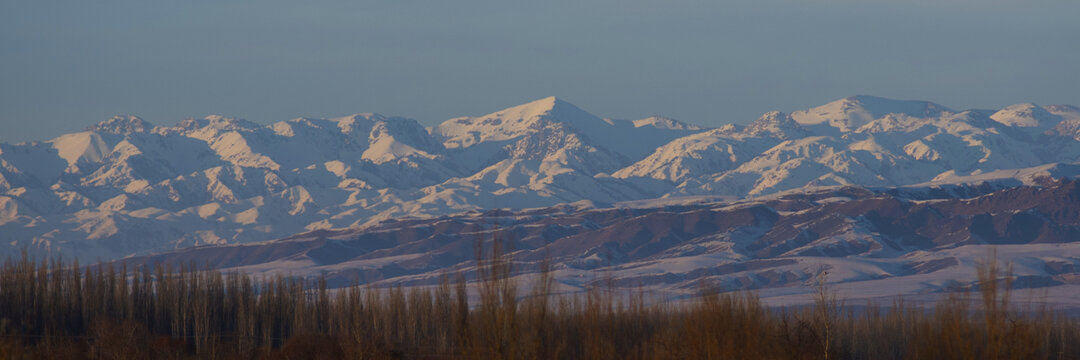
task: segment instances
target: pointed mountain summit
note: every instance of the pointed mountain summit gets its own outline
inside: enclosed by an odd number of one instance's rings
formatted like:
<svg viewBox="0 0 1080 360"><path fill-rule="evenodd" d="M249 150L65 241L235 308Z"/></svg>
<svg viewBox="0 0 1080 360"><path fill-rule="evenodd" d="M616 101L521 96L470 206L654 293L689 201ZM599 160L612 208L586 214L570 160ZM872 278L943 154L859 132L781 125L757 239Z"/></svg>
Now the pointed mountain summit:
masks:
<svg viewBox="0 0 1080 360"><path fill-rule="evenodd" d="M576 106L554 96L550 96L524 104L516 106L499 111L494 114L505 118L527 120L540 118L546 116L569 119L584 117L595 117Z"/></svg>
<svg viewBox="0 0 1080 360"><path fill-rule="evenodd" d="M608 126L602 119L558 98L552 96L477 117L461 117L448 120L434 128L432 133L442 139L446 148L463 148L487 141L500 141L512 139L534 132L544 126L543 122L559 122L589 133Z"/></svg>
<svg viewBox="0 0 1080 360"><path fill-rule="evenodd" d="M117 115L91 126L87 127L86 131L101 133L107 133L124 135L134 133L140 133L150 131L154 126L150 123L136 116L130 115Z"/></svg>
<svg viewBox="0 0 1080 360"><path fill-rule="evenodd" d="M944 113L953 111L941 105L927 101L909 100L896 100L866 95L857 95L831 102L821 106L791 113L791 117L801 125L816 125L825 124L845 132L854 130L874 120L893 114L917 118L926 118L940 116Z"/></svg>
<svg viewBox="0 0 1080 360"><path fill-rule="evenodd" d="M750 136L764 136L775 137L785 139L802 137L807 135L807 131L789 115L779 111L774 111L764 114L745 128L744 133Z"/></svg>
<svg viewBox="0 0 1080 360"><path fill-rule="evenodd" d="M565 136L571 134L584 145L606 150L621 158L619 162L627 164L647 156L653 149L679 137L700 131L700 127L661 117L654 117L636 121L606 120L596 116L570 103L555 97L548 97L478 117L463 117L447 120L432 130L432 134L442 140L447 149L464 149L483 143L497 145L502 142L519 139L528 136ZM533 143L558 144L562 141L534 139Z"/></svg>

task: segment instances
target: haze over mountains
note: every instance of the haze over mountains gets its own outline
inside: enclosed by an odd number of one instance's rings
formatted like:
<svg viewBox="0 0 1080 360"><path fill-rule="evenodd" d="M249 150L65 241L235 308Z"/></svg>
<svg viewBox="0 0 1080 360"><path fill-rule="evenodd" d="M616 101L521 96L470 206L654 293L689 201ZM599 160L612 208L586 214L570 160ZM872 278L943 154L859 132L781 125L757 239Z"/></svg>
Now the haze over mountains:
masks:
<svg viewBox="0 0 1080 360"><path fill-rule="evenodd" d="M553 96L478 117L453 118L429 129L410 119L372 114L360 114L330 119L301 118L267 125L221 116L184 120L172 126L156 126L134 116L117 116L78 132L45 141L0 145L0 236L4 254L16 254L24 248L35 254L62 254L67 257L113 259L208 244L232 244L276 239L307 231L337 228L377 227L382 220L425 217L492 208L539 208L571 203L580 208L601 208L620 202L690 196L757 197L797 188L848 185L872 188L916 187L985 182L1006 186L1042 184L1046 177L1080 176L1080 109L1067 105L1018 104L998 110L955 110L930 102L893 100L869 96L854 96L791 114L770 112L746 126L730 124L712 130L661 117L630 121L603 119Z"/></svg>

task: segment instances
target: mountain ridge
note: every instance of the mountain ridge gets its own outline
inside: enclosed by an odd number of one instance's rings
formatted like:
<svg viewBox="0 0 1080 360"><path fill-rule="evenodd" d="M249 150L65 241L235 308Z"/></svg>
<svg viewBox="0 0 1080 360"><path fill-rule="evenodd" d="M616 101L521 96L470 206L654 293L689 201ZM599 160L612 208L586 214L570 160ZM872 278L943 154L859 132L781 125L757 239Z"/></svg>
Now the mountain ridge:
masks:
<svg viewBox="0 0 1080 360"><path fill-rule="evenodd" d="M847 185L877 188L980 182L1031 186L1037 176L1080 176L1074 164L1080 160L1080 108L1064 105L1040 106L1026 103L991 111L956 111L928 101L893 100L861 94L792 113L770 112L748 124L706 128L657 116L636 120L613 120L600 117L553 96L479 116L453 118L428 129L412 119L368 113L332 118L300 118L263 125L239 118L216 115L185 119L171 126L156 126L136 116L116 116L74 133L44 141L0 145L0 243L4 253L14 254L26 247L32 253L111 259L204 244L233 244L275 239L306 231L361 227L400 217L429 217L495 208L541 208L573 203L610 203L699 196L758 197L794 189Z"/></svg>

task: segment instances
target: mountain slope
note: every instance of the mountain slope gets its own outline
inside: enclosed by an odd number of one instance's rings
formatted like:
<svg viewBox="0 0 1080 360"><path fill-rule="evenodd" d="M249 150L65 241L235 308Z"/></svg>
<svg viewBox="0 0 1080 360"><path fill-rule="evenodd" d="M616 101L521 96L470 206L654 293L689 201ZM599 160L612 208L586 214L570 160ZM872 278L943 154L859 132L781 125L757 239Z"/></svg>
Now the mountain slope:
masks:
<svg viewBox="0 0 1080 360"><path fill-rule="evenodd" d="M928 182L941 177L968 176L1008 169L1019 169L1051 163L1073 163L1080 159L1080 146L1068 129L1057 134L1047 131L1030 131L1032 122L1016 120L1032 112L1045 115L1038 123L1040 130L1064 126L1063 116L1052 115L1047 109L1032 110L1028 104L1013 106L994 113L975 111L956 112L930 102L896 101L858 95L816 108L787 115L777 112L767 114L744 129L718 129L674 140L642 160L615 173L616 177L627 179L638 177L666 180L673 184L672 195L757 195L806 186L841 185L898 186ZM1004 124L1006 118L1015 120Z"/></svg>
<svg viewBox="0 0 1080 360"><path fill-rule="evenodd" d="M889 300L896 295L940 294L958 286L969 286L976 281L974 265L984 260L993 246L1001 249L999 256L1016 264L1017 286L1060 293L1074 290L1080 266L1080 181L1046 181L1042 185L999 189L972 186L963 191L928 193L914 188L882 192L853 187L837 187L780 194L753 200L717 201L686 199L682 202L626 203L599 208L582 204L521 211L492 211L431 218L387 221L367 229L312 232L277 241L240 245L202 247L125 260L131 263L198 263L255 273L287 270L296 275L326 275L333 284L345 285L355 280L376 285L436 285L442 275L460 272L471 278L475 268L475 244L500 239L511 249L515 274L523 282L535 275L542 261L551 261L560 291L576 292L597 286L675 296L694 295L703 282L728 290L758 290L768 302L808 291L818 271L828 270L831 286L845 289L845 298Z"/></svg>
<svg viewBox="0 0 1080 360"><path fill-rule="evenodd" d="M32 253L111 259L206 244L231 244L274 239L306 231L379 226L381 221L431 217L496 208L544 208L564 204L595 205L690 196L737 198L760 197L789 190L841 185L881 188L989 183L994 187L1041 184L1046 177L1080 176L1080 109L1066 105L1019 104L999 110L956 111L930 102L892 100L869 96L855 96L803 111L768 113L745 126L730 124L711 129L657 116L632 121L601 118L554 96L476 117L456 117L428 130L412 119L365 113L327 119L299 118L266 125L238 118L215 115L183 120L173 126L157 126L135 116L116 116L77 133L61 135L48 141L0 145L0 233L1 253L16 254L25 248Z"/></svg>

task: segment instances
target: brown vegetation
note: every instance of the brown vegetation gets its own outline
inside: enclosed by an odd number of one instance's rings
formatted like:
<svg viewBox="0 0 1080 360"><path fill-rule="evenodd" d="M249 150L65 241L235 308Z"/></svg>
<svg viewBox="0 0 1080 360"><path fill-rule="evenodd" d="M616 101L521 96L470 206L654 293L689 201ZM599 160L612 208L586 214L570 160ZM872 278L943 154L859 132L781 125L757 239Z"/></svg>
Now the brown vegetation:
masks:
<svg viewBox="0 0 1080 360"><path fill-rule="evenodd" d="M496 242L487 250L478 246L479 270L475 288L479 303L469 304L469 286L462 275L448 276L434 289L379 288L356 286L331 291L323 279L312 282L283 277L257 279L241 274L182 267L127 268L123 265L79 266L58 261L36 262L25 257L0 266L0 358L201 359L228 358L487 359L950 359L1080 359L1080 322L1047 310L1020 312L1009 302L1010 276L994 259L980 266L976 301L961 291L928 311L897 301L889 307L870 307L862 312L840 304L825 286L824 272L819 279L815 305L796 309L768 309L751 293L723 293L710 290L683 305L649 304L641 294L619 296L597 287L580 296L553 296L550 264L541 263L541 276L531 290L519 292L508 257Z"/></svg>

